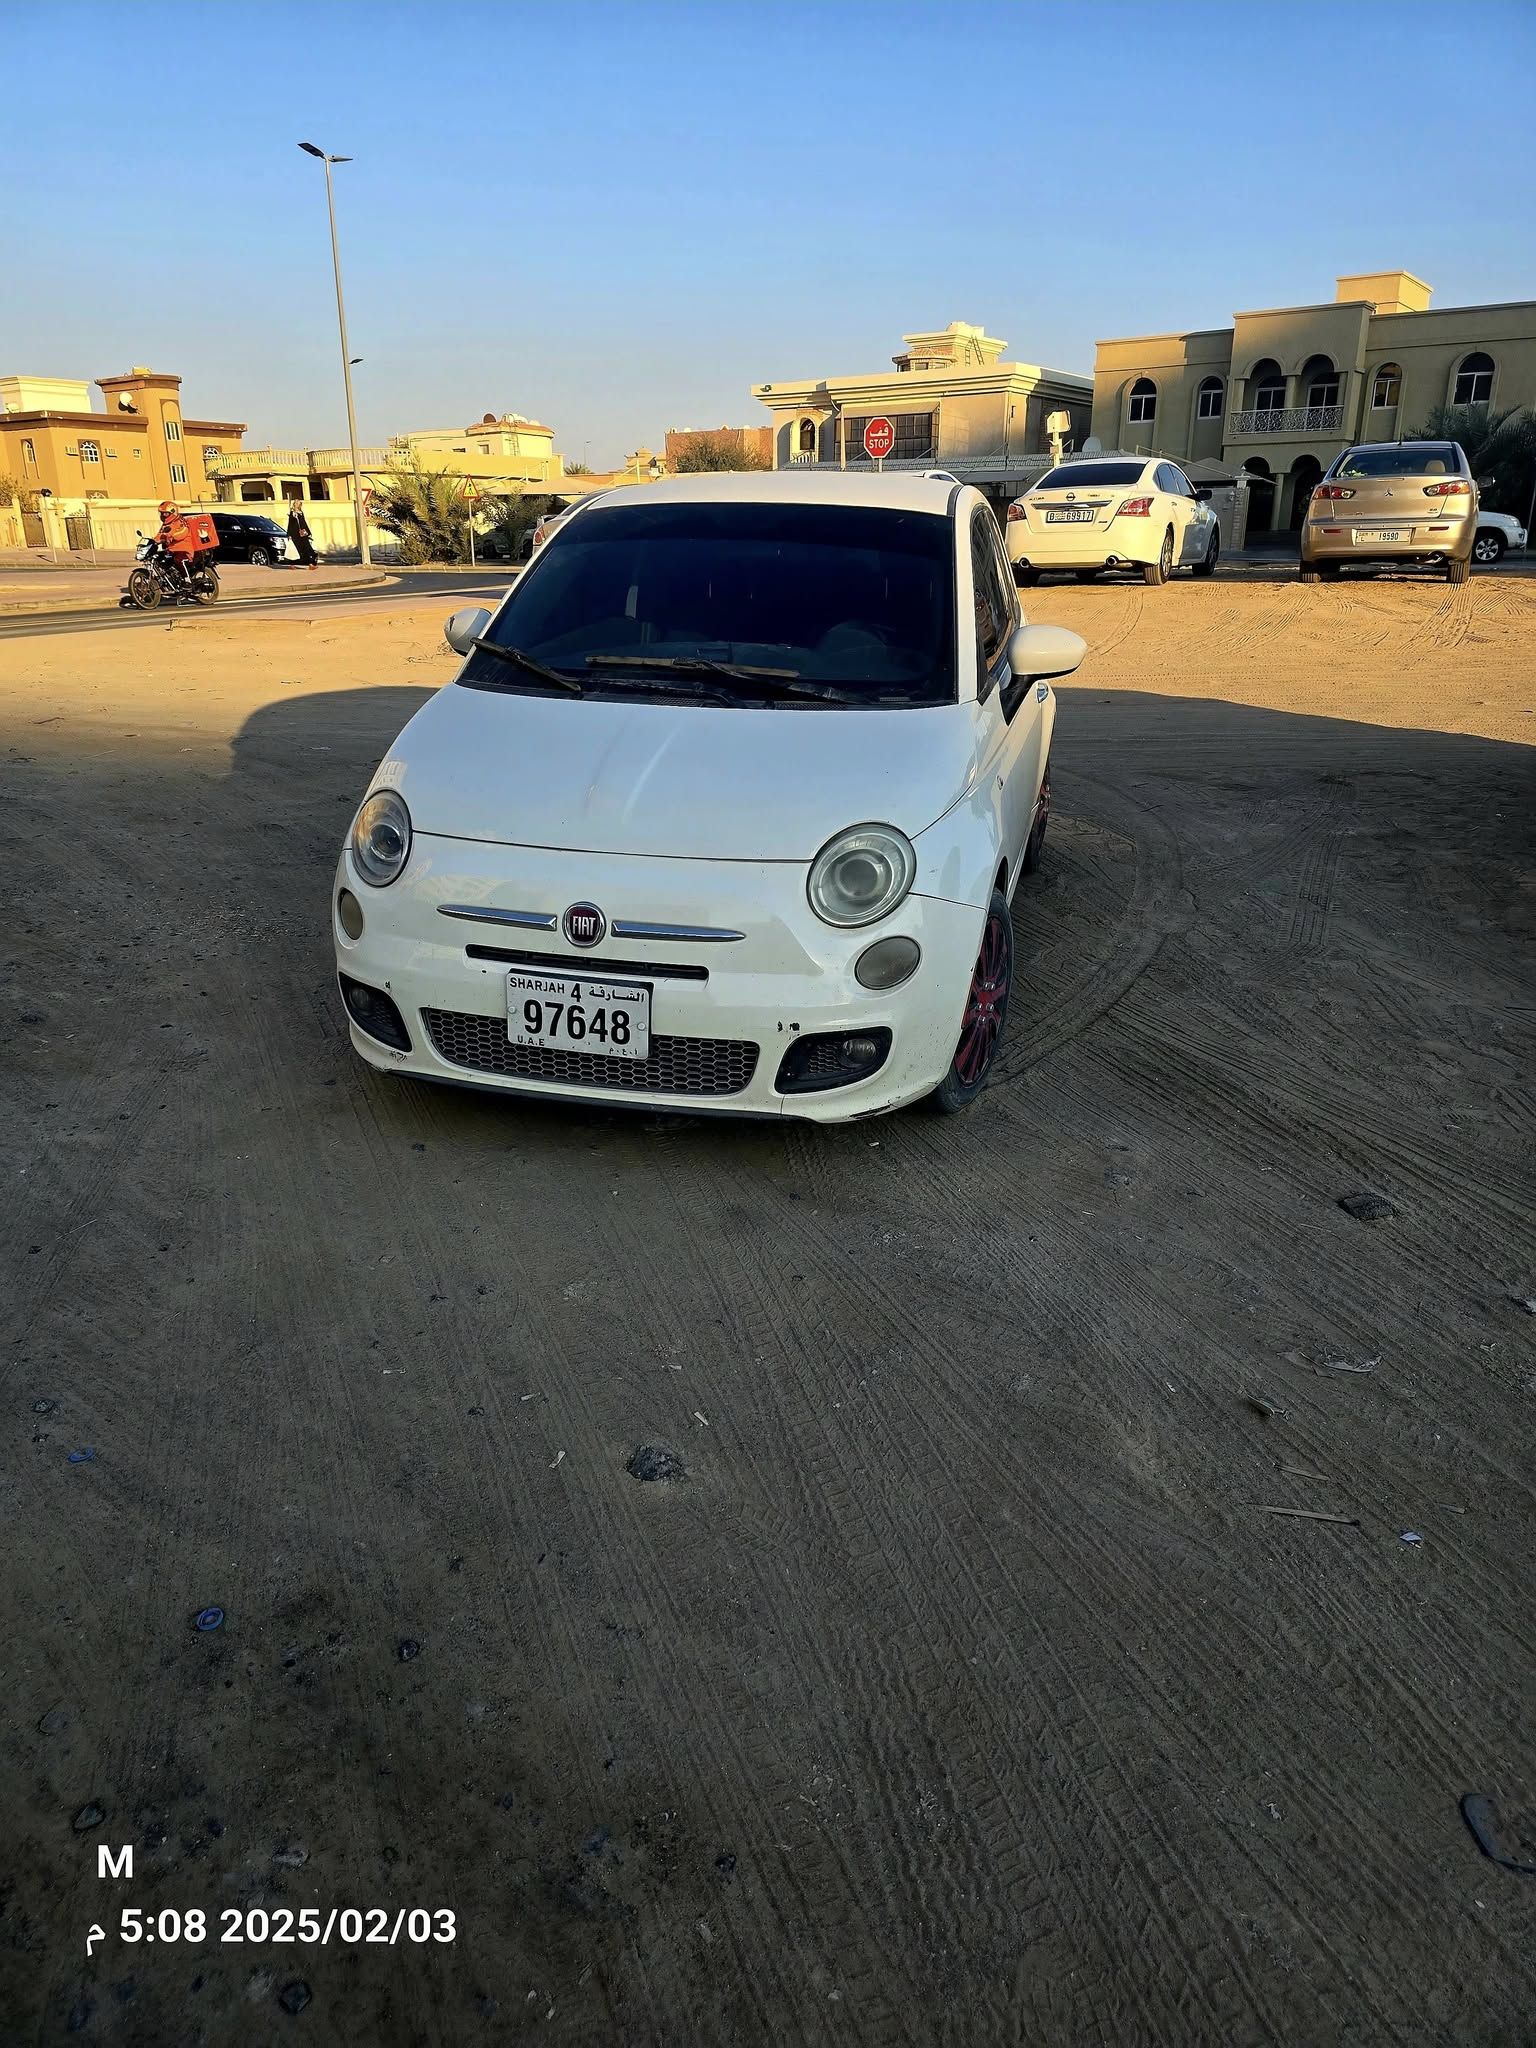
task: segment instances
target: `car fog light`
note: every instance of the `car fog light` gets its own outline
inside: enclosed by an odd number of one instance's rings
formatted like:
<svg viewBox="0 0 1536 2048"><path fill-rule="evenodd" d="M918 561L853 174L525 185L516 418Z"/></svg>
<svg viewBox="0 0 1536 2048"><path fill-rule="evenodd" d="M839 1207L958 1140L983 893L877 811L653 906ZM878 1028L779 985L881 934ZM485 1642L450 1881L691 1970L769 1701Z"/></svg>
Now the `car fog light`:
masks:
<svg viewBox="0 0 1536 2048"><path fill-rule="evenodd" d="M392 1048L408 1052L412 1049L409 1034L399 1010L388 994L357 981L345 974L338 974L338 980L345 1005L352 1020L371 1037Z"/></svg>
<svg viewBox="0 0 1536 2048"><path fill-rule="evenodd" d="M902 935L879 940L861 954L855 966L855 976L863 987L875 991L885 991L898 987L912 975L921 959L920 948L913 939Z"/></svg>
<svg viewBox="0 0 1536 2048"><path fill-rule="evenodd" d="M781 1060L776 1086L780 1093L806 1093L845 1086L868 1077L883 1065L890 1052L892 1037L890 1029L882 1027L868 1032L848 1034L836 1033L808 1034L797 1039Z"/></svg>
<svg viewBox="0 0 1536 2048"><path fill-rule="evenodd" d="M364 916L361 904L350 890L343 888L338 892L337 903L338 918L343 931L349 939L355 941L361 938L364 928Z"/></svg>

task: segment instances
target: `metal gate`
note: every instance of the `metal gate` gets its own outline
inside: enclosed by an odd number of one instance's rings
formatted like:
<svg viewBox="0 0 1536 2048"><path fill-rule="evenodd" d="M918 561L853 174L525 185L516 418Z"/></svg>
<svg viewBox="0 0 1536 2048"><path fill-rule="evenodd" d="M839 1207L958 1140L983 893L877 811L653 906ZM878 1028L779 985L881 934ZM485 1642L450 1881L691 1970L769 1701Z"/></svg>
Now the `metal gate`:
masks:
<svg viewBox="0 0 1536 2048"><path fill-rule="evenodd" d="M66 515L66 544L69 550L84 552L92 549L94 545L89 514Z"/></svg>
<svg viewBox="0 0 1536 2048"><path fill-rule="evenodd" d="M42 518L39 513L22 511L23 546L30 548L39 548L47 546Z"/></svg>

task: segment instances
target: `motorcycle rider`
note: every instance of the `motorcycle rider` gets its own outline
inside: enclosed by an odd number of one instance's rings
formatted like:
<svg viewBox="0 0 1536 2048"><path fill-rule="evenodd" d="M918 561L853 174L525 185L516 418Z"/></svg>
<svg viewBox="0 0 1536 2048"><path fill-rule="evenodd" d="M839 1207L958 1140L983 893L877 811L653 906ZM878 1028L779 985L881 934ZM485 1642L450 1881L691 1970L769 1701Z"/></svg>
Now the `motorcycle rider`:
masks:
<svg viewBox="0 0 1536 2048"><path fill-rule="evenodd" d="M158 508L161 522L156 538L176 566L181 581L185 585L200 562L203 551L194 530L173 501L161 501Z"/></svg>

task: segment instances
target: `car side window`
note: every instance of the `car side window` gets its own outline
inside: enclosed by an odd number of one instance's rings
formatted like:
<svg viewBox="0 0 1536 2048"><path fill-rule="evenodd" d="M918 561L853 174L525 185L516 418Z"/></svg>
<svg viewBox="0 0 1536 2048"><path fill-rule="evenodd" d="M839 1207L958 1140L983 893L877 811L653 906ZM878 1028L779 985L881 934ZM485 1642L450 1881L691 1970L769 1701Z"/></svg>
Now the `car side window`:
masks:
<svg viewBox="0 0 1536 2048"><path fill-rule="evenodd" d="M978 508L971 519L971 556L978 662L978 698L986 698L995 684L995 673L1001 662L1012 627L1011 593L1006 593L998 571L996 546L989 528L995 529L995 522L985 508Z"/></svg>
<svg viewBox="0 0 1536 2048"><path fill-rule="evenodd" d="M1172 487L1176 493L1191 498L1195 496L1194 490L1189 480L1176 466L1169 465L1169 474L1173 480Z"/></svg>
<svg viewBox="0 0 1536 2048"><path fill-rule="evenodd" d="M1180 482L1169 465L1165 463L1157 466L1154 475L1156 487L1160 491L1175 495L1182 495Z"/></svg>

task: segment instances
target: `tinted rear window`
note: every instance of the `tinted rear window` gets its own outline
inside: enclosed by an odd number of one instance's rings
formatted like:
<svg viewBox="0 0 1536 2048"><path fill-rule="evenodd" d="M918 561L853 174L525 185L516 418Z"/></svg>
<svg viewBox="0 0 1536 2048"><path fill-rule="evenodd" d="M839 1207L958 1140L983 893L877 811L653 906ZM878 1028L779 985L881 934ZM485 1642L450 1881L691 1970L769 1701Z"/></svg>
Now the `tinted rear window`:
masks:
<svg viewBox="0 0 1536 2048"><path fill-rule="evenodd" d="M1141 478L1146 464L1138 461L1104 461L1069 464L1048 471L1032 488L1041 489L1074 488L1078 486L1120 486L1134 483Z"/></svg>
<svg viewBox="0 0 1536 2048"><path fill-rule="evenodd" d="M1341 460L1333 473L1339 477L1365 479L1415 476L1430 474L1460 475L1462 471L1456 448L1450 444L1405 444L1399 446L1359 449L1348 452Z"/></svg>
<svg viewBox="0 0 1536 2048"><path fill-rule="evenodd" d="M954 700L953 526L945 516L875 507L745 502L619 504L591 511L565 528L522 579L491 630L494 637L601 688L585 661L592 654L709 660L782 669L878 700L934 703ZM493 687L525 687L514 670L488 656L474 658L463 680Z"/></svg>

